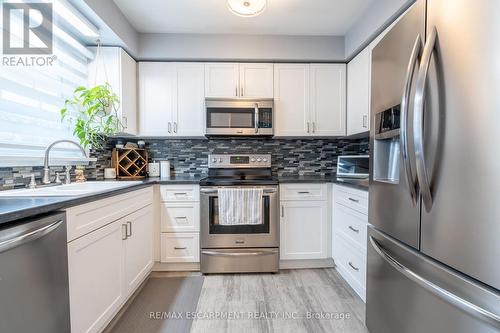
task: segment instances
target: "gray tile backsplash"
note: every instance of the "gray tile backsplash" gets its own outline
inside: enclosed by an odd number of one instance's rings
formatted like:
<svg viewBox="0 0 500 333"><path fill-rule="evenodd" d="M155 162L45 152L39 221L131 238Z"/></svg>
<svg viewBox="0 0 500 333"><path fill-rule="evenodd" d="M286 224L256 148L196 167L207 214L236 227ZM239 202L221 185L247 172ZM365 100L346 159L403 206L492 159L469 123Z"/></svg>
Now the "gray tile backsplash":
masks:
<svg viewBox="0 0 500 333"><path fill-rule="evenodd" d="M334 172L336 168L337 156L348 154L367 154L369 150L369 143L368 138L358 139L285 139L263 138L221 138L199 139L144 139L149 152L150 160L167 160L171 162L172 172L176 174L203 174L207 172L208 162L207 155L213 153L217 154L226 153L236 153L247 154L256 153L272 155L272 164L273 172L278 175L289 175L293 174L304 175L325 175ZM42 167L17 167L13 168L0 168L0 190L23 187L29 182L29 178L22 178L25 174L35 173L37 182L41 181ZM91 156L96 157L97 161L86 167L86 177L90 180L103 180L104 168L111 165L111 150L117 139L109 139L106 148L99 151L91 151ZM139 138L128 138L120 140L136 142ZM52 168L56 171L62 171L62 168Z"/></svg>

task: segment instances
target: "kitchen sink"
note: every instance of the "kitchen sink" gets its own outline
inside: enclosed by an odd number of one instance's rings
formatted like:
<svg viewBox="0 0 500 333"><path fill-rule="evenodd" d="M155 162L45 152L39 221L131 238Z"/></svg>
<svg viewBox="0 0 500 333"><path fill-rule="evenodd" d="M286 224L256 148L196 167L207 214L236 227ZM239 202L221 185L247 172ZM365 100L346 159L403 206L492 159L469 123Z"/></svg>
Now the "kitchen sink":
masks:
<svg viewBox="0 0 500 333"><path fill-rule="evenodd" d="M76 196L100 192L127 187L131 185L139 183L138 181L91 181L93 182L75 183L64 185L60 185L31 189L24 189L16 190L0 191L0 197L27 197L50 196Z"/></svg>

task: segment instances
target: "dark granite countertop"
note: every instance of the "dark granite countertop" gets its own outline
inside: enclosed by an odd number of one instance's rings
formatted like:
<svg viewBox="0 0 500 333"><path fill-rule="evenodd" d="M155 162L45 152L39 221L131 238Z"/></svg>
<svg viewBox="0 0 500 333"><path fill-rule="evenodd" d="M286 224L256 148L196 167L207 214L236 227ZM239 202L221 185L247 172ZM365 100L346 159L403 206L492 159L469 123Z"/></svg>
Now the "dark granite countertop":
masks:
<svg viewBox="0 0 500 333"><path fill-rule="evenodd" d="M0 197L0 225L36 215L58 210L98 200L112 196L128 192L156 184L161 184L165 185L172 184L198 184L201 179L205 177L204 175L177 175L170 178L149 178L135 182L125 187L89 194L75 196L45 197ZM337 183L366 191L368 186L357 183L347 183L336 178L335 175L325 176L303 175L288 175L278 177L278 181L282 183Z"/></svg>
<svg viewBox="0 0 500 333"><path fill-rule="evenodd" d="M278 182L283 184L288 183L334 183L350 187L361 190L368 191L368 180L358 179L337 178L335 174L331 175L317 175L319 176L311 175L287 175L278 177Z"/></svg>

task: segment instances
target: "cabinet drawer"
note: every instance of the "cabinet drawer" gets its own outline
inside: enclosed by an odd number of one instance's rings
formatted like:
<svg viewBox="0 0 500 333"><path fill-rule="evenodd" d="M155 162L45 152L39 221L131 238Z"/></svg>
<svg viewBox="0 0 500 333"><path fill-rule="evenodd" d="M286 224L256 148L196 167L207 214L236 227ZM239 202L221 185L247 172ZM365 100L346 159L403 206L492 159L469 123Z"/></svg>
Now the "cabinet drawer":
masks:
<svg viewBox="0 0 500 333"><path fill-rule="evenodd" d="M199 201L199 185L164 185L160 187L160 191L161 201L165 202L166 201L183 201L185 202L192 201L196 202Z"/></svg>
<svg viewBox="0 0 500 333"><path fill-rule="evenodd" d="M363 191L356 190L340 186L335 186L334 197L335 202L341 204L345 206L353 209L363 214L368 215L368 193Z"/></svg>
<svg viewBox="0 0 500 333"><path fill-rule="evenodd" d="M97 229L119 219L152 203L153 199L153 191L151 186L147 188L130 192L89 203L69 208L66 210L67 216L67 228L68 242L73 240Z"/></svg>
<svg viewBox="0 0 500 333"><path fill-rule="evenodd" d="M169 263L178 262L199 262L199 233L161 233L161 262Z"/></svg>
<svg viewBox="0 0 500 333"><path fill-rule="evenodd" d="M200 226L200 222L199 202L170 202L161 204L161 232L188 232L199 231Z"/></svg>
<svg viewBox="0 0 500 333"><path fill-rule="evenodd" d="M334 216L334 227L335 231L343 233L346 237L354 242L362 248L366 249L367 231L367 216L347 207L337 203L335 203L333 212Z"/></svg>
<svg viewBox="0 0 500 333"><path fill-rule="evenodd" d="M363 300L365 299L366 281L366 250L362 252L354 246L340 234L336 234L334 237L334 244L336 256L335 263L339 272L347 282Z"/></svg>
<svg viewBox="0 0 500 333"><path fill-rule="evenodd" d="M317 201L322 200L327 200L327 184L314 184L308 183L306 184L300 183L296 184L284 184L280 185L280 200L313 200Z"/></svg>

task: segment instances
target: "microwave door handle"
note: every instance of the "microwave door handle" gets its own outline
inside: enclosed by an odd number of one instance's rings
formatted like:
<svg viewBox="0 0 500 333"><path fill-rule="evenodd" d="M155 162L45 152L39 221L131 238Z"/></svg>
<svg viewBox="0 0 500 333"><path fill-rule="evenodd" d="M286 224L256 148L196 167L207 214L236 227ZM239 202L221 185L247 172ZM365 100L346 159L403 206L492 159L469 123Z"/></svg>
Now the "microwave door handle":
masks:
<svg viewBox="0 0 500 333"><path fill-rule="evenodd" d="M258 133L259 125L259 110L258 103L255 103L255 108L254 106L255 114L255 133Z"/></svg>

